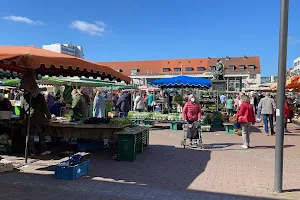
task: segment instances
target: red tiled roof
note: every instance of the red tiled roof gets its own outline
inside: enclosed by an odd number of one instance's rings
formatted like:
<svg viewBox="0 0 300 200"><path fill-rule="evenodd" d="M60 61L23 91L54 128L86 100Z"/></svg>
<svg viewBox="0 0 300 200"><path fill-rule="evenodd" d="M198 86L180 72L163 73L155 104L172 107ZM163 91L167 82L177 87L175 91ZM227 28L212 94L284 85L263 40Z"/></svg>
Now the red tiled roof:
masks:
<svg viewBox="0 0 300 200"><path fill-rule="evenodd" d="M215 66L217 62L216 58L194 58L190 59L181 59L159 60L132 61L108 62L96 62L109 67L116 70L122 70L122 73L126 75L131 75L131 69L138 69L137 75L153 75L172 74L177 75L181 74L181 71L175 72L173 68L180 68L182 64L183 74L201 74L205 72L210 72L210 66ZM225 70L231 73L260 73L260 60L258 56L253 57L233 57L229 59L221 58L227 69ZM229 71L229 65L235 65L235 71ZM249 70L248 67L250 65L255 65L255 70ZM245 65L245 70L239 70L239 65ZM206 70L202 71L198 71L197 68L202 67ZM193 68L193 71L186 71L186 68L190 68L189 67ZM168 72L164 72L163 69L168 68L171 70Z"/></svg>

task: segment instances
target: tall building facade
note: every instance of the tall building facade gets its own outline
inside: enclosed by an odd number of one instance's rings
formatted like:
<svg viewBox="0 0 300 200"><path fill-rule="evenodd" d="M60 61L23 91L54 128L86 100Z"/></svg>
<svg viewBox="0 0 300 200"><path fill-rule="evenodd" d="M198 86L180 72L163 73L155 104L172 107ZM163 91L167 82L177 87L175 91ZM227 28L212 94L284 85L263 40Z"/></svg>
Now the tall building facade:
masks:
<svg viewBox="0 0 300 200"><path fill-rule="evenodd" d="M44 45L43 44L42 48L48 50L69 55L81 58L85 57L84 56L83 51L83 47L81 46L77 46L70 44L66 44L54 43L56 44Z"/></svg>
<svg viewBox="0 0 300 200"><path fill-rule="evenodd" d="M300 75L300 57L299 57L295 59L293 63L293 68L292 68L290 73L293 75Z"/></svg>
<svg viewBox="0 0 300 200"><path fill-rule="evenodd" d="M224 58L204 58L182 59L160 60L134 61L110 62L99 62L97 63L102 64L131 77L135 85L147 85L151 81L158 79L183 75L193 76L207 78L211 79L216 68L217 59L220 59L226 67L225 78L228 83L228 91L237 91L244 87L248 87L255 84L259 84L261 79L260 62L260 58L256 56L249 57L245 56L241 57L230 57L228 56Z"/></svg>

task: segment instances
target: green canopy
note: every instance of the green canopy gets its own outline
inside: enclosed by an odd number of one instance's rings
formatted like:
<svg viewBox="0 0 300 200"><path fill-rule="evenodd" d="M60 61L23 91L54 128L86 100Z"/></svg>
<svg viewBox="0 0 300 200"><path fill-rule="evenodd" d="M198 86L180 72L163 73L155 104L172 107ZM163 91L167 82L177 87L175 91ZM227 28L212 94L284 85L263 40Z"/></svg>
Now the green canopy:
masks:
<svg viewBox="0 0 300 200"><path fill-rule="evenodd" d="M58 78L46 77L42 77L42 79L41 80L37 80L37 83L43 85L64 85L75 86L94 87L100 87L108 89L116 90L133 89L137 89L137 87L131 85L119 84L114 83L116 82L100 80L95 80L83 78L78 79L74 78ZM2 83L3 86L14 86L16 87L20 85L20 79L11 79L7 80L4 80Z"/></svg>

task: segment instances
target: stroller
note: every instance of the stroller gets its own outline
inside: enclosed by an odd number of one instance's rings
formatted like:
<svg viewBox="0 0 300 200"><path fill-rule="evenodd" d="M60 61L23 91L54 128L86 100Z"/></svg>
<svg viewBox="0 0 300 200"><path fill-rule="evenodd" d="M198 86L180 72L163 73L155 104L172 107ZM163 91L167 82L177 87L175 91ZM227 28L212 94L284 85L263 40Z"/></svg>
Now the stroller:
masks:
<svg viewBox="0 0 300 200"><path fill-rule="evenodd" d="M184 132L184 136L181 142L181 144L185 149L187 145L186 142L187 139L192 138L192 142L193 144L193 140L197 140L196 141L192 147L196 148L199 147L202 149L204 147L202 143L201 126L202 122L196 121L191 124L184 124L183 127Z"/></svg>

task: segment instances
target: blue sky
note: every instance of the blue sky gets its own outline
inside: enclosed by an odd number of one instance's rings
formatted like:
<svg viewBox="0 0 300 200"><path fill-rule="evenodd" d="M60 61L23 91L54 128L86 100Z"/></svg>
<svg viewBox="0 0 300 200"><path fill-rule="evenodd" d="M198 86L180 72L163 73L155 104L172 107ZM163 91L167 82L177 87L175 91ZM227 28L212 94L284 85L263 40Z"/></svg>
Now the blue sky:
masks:
<svg viewBox="0 0 300 200"><path fill-rule="evenodd" d="M277 75L278 46L280 0L151 0L87 0L83 1L59 0L44 1L38 0L11 0L1 2L0 22L1 30L0 45L34 45L40 47L44 44L71 42L75 45L83 45L85 58L89 60L96 61L146 60L160 59L235 56L252 55L257 55L261 57L262 76ZM300 55L300 14L299 10L300 0L290 0L289 43L287 68L292 67L293 60Z"/></svg>

